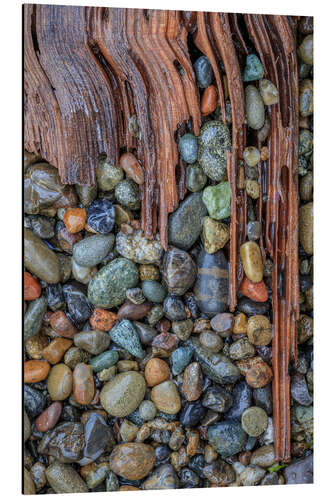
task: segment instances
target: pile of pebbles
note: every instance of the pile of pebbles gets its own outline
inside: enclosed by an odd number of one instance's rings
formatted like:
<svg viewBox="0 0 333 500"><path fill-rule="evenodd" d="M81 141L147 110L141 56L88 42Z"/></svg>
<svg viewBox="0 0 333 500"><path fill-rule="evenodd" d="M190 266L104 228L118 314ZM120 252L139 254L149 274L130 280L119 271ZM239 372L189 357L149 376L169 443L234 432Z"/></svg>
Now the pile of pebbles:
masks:
<svg viewBox="0 0 333 500"><path fill-rule="evenodd" d="M268 259L263 263L258 243L260 232L256 203L260 192L257 163L269 157L265 141L269 134L268 108L278 101L278 91L263 75L263 65L255 52L248 55L243 73L247 127L264 143L260 151L249 142L239 169L239 181L249 196L247 240L241 247L240 254L244 272L235 313L228 312L230 213L230 194L226 166L226 151L231 149L230 128L223 124L212 69L206 56L198 54L194 67L201 96L202 127L198 138L189 129L179 142L179 153L187 164L186 177L187 195L169 219L169 249L164 252L158 236L148 241L140 227L140 187L144 181L144 170L132 152L123 153L118 166L109 165L106 158L100 158L96 184L90 187L63 185L55 168L34 154L25 153L24 204L24 485L25 493L34 494L279 484L312 481L311 471L313 424L313 402L312 195L313 174L312 29L309 17L300 22L299 43L300 103L300 288L301 316L298 327L299 361L292 374L292 464L285 467L275 461L272 410L272 351L271 294L272 262Z"/></svg>

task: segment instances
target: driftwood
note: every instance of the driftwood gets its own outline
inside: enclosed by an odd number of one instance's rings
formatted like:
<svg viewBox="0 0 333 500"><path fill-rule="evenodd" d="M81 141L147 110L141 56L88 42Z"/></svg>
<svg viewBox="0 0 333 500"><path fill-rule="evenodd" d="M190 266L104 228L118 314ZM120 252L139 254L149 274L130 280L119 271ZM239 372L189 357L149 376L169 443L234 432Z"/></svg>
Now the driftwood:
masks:
<svg viewBox="0 0 333 500"><path fill-rule="evenodd" d="M273 283L273 321L274 325L273 356L274 379L273 384L276 459L288 461L290 457L289 363L297 359L296 321L299 315L298 292L298 214L297 156L298 146L298 81L295 42L295 19L284 16L246 15L132 9L73 7L42 5L24 5L24 143L27 151L37 153L58 168L62 183L88 185L95 183L95 173L99 155L106 154L109 163L118 164L120 153L131 150L144 168L145 181L141 188L142 210L142 226L149 239L159 230L163 247L167 249L167 232L168 214L174 211L185 194L185 163L179 159L177 141L189 127L196 136L201 127L200 99L188 47L190 37L197 48L209 58L215 76L222 118L226 122L226 100L221 62L225 70L232 113L232 152L227 155L227 167L232 196L230 252L230 310L235 311L237 304L237 292L243 273L239 257L239 247L246 240L247 200L245 189L237 185L237 173L247 139L241 71L251 40L263 63L266 77L276 85L280 94L280 103L270 109L271 130L268 140L269 160L259 164L261 191L257 206L262 229L260 247L264 261L267 252L274 262ZM139 137L131 136L129 124L134 115L138 119ZM262 197L267 192L267 203Z"/></svg>

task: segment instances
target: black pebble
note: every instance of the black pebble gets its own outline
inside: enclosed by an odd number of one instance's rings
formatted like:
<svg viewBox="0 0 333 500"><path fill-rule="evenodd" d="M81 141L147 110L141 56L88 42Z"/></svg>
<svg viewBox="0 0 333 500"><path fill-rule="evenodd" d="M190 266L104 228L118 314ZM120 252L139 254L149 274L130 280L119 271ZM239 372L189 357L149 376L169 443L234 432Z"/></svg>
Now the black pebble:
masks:
<svg viewBox="0 0 333 500"><path fill-rule="evenodd" d="M207 410L203 407L202 403L198 400L198 401L187 403L181 411L180 416L180 422L182 426L187 427L194 427L203 419L205 415Z"/></svg>
<svg viewBox="0 0 333 500"><path fill-rule="evenodd" d="M113 205L109 200L100 198L93 201L90 205L87 211L87 222L89 226L100 234L106 234L110 233L113 229L115 222L115 209Z"/></svg>

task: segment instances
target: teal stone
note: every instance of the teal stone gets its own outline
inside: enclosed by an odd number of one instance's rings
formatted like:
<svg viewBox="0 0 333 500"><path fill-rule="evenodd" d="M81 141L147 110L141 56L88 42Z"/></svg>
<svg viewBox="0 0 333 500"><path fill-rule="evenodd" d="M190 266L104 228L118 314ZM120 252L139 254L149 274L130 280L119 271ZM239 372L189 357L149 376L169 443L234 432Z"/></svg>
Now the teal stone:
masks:
<svg viewBox="0 0 333 500"><path fill-rule="evenodd" d="M210 426L209 425L207 433L208 439L211 446L220 454L222 458L227 458L240 452L246 442L247 436L240 423L236 420L226 420Z"/></svg>
<svg viewBox="0 0 333 500"><path fill-rule="evenodd" d="M31 337L37 334L41 328L42 324L42 321L47 309L47 303L46 298L42 296L31 302L30 303L24 317L24 341Z"/></svg>
<svg viewBox="0 0 333 500"><path fill-rule="evenodd" d="M231 211L231 192L230 187L228 181L222 182L214 186L209 186L204 189L202 198L205 205L211 218L218 220L224 219L230 217Z"/></svg>
<svg viewBox="0 0 333 500"><path fill-rule="evenodd" d="M158 282L153 280L145 280L142 284L142 291L147 300L148 300L155 303L159 303L163 302L164 298L166 297L167 293L166 289Z"/></svg>
<svg viewBox="0 0 333 500"><path fill-rule="evenodd" d="M124 319L110 330L109 333L111 340L119 346L126 350L135 357L142 358L144 357L144 353L142 349L138 333L137 332L132 324L128 319Z"/></svg>
<svg viewBox="0 0 333 500"><path fill-rule="evenodd" d="M113 471L109 471L109 472L107 476L105 484L106 486L106 491L109 492L114 491L118 491L119 487L119 483L118 479L116 475Z"/></svg>
<svg viewBox="0 0 333 500"><path fill-rule="evenodd" d="M186 171L186 186L189 191L193 192L197 192L203 189L207 182L207 177L198 163L187 166Z"/></svg>
<svg viewBox="0 0 333 500"><path fill-rule="evenodd" d="M180 347L172 352L171 361L172 359L172 371L174 375L177 375L183 372L183 370L187 367L190 362L191 359L194 352L194 351L193 347L189 345L190 346L186 346Z"/></svg>
<svg viewBox="0 0 333 500"><path fill-rule="evenodd" d="M73 250L73 257L75 261L79 266L88 267L92 267L98 265L109 253L113 247L115 240L115 236L112 234L102 235L104 234L97 234L83 239L74 245Z"/></svg>
<svg viewBox="0 0 333 500"><path fill-rule="evenodd" d="M119 356L117 351L109 350L108 350L90 359L89 363L91 366L94 372L98 372L111 367L117 363Z"/></svg>
<svg viewBox="0 0 333 500"><path fill-rule="evenodd" d="M168 225L168 240L170 245L173 245L184 250L188 250L195 242L201 233L204 218L207 214L207 210L202 198L202 193L197 192L187 196L185 200L181 202L177 210L169 216Z"/></svg>
<svg viewBox="0 0 333 500"><path fill-rule="evenodd" d="M250 81L255 81L260 79L263 78L264 74L264 69L262 64L259 58L254 54L249 54L246 60L246 64L243 75L243 81L247 82Z"/></svg>
<svg viewBox="0 0 333 500"><path fill-rule="evenodd" d="M213 353L204 347L203 347L198 338L192 337L185 342L185 345L193 347L196 355L200 363L202 371L212 380L222 385L234 383L239 379L241 375L238 367L231 362L227 357L219 353Z"/></svg>
<svg viewBox="0 0 333 500"><path fill-rule="evenodd" d="M198 161L204 172L209 178L217 182L227 180L227 172L226 151L231 150L231 142L229 129L222 121L214 120L206 123L202 126L198 140L199 149L198 154Z"/></svg>
<svg viewBox="0 0 333 500"><path fill-rule="evenodd" d="M95 307L109 308L116 307L123 303L126 298L126 291L137 286L139 279L139 274L135 263L125 258L117 258L112 261L101 269L93 278L90 282L88 288L88 299Z"/></svg>

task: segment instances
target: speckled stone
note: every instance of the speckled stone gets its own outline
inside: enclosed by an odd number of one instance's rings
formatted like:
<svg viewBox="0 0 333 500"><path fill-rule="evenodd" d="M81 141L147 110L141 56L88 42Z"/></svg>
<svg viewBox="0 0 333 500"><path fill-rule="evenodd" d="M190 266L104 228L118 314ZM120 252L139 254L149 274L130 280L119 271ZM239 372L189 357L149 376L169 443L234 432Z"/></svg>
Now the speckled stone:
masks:
<svg viewBox="0 0 333 500"><path fill-rule="evenodd" d="M110 456L110 469L117 474L117 475L129 480L138 480L146 477L153 468L155 463L155 455L153 447L147 444L141 443L126 443L118 445L114 448Z"/></svg>
<svg viewBox="0 0 333 500"><path fill-rule="evenodd" d="M263 433L267 429L268 425L268 417L266 413L262 408L253 406L246 409L243 413L241 419L242 427L247 434L252 437L256 437Z"/></svg>
<svg viewBox="0 0 333 500"><path fill-rule="evenodd" d="M246 359L255 355L255 349L252 344L251 344L247 338L241 338L230 345L229 354L230 358L233 360Z"/></svg>
<svg viewBox="0 0 333 500"><path fill-rule="evenodd" d="M144 354L141 345L139 336L137 332L132 323L129 320L125 319L119 323L114 326L109 332L111 340L121 347L125 349L134 356L139 358L143 358Z"/></svg>
<svg viewBox="0 0 333 500"><path fill-rule="evenodd" d="M203 189L207 182L207 177L198 163L196 163L187 166L186 171L186 186L189 191L193 192L197 192Z"/></svg>
<svg viewBox="0 0 333 500"><path fill-rule="evenodd" d="M186 318L186 312L184 304L181 299L181 298L175 295L171 294L164 299L163 305L163 311L165 315L168 319L172 321L185 320Z"/></svg>
<svg viewBox="0 0 333 500"><path fill-rule="evenodd" d="M193 362L187 366L184 372L183 377L183 385L182 387L184 395L187 401L194 401L198 400L201 395L203 387L203 378L201 368L199 362Z"/></svg>
<svg viewBox="0 0 333 500"><path fill-rule="evenodd" d="M169 216L168 223L168 241L170 245L173 245L184 250L188 250L192 246L199 236L202 230L203 218L207 214L207 210L202 198L202 192L193 193L186 197L179 205L178 209Z"/></svg>
<svg viewBox="0 0 333 500"><path fill-rule="evenodd" d="M140 209L140 202L139 189L137 184L131 179L126 179L121 181L116 185L115 190L115 197L119 204L124 206L132 210Z"/></svg>
<svg viewBox="0 0 333 500"><path fill-rule="evenodd" d="M123 258L118 258L101 268L100 270L89 283L88 292L88 298L91 303L98 307L112 308L121 304L126 299L126 290L135 287L138 283L139 277L136 265L130 260Z"/></svg>
<svg viewBox="0 0 333 500"><path fill-rule="evenodd" d="M85 238L79 242L74 245L73 250L73 257L76 263L81 266L88 267L96 266L98 264L102 262L102 261L111 250L114 244L115 238L113 234L104 235L100 234L97 234L92 236Z"/></svg>
<svg viewBox="0 0 333 500"><path fill-rule="evenodd" d="M243 81L247 82L248 81L255 81L260 79L263 78L264 74L264 69L262 64L259 58L254 54L249 54L246 59L246 64L243 75Z"/></svg>
<svg viewBox="0 0 333 500"><path fill-rule="evenodd" d="M70 463L79 461L83 456L83 451L85 443L84 432L84 426L80 423L66 422L59 424L53 429L45 433L38 446L38 453L43 454L50 455L54 457L62 463Z"/></svg>
<svg viewBox="0 0 333 500"><path fill-rule="evenodd" d="M58 283L61 279L60 263L56 254L39 238L29 229L24 228L24 266L33 274L42 280L48 283Z"/></svg>
<svg viewBox="0 0 333 500"><path fill-rule="evenodd" d="M210 317L212 317L219 313L224 312L228 304L229 284L229 280L228 263L224 255L222 249L213 254L209 254L202 248L199 254L197 263L198 267L198 276L194 288L195 299L202 313L206 314Z"/></svg>
<svg viewBox="0 0 333 500"><path fill-rule="evenodd" d="M178 375L178 374L182 373L189 363L192 357L194 350L192 346L182 346L173 351L171 356L172 366L172 371L174 375Z"/></svg>
<svg viewBox="0 0 333 500"><path fill-rule="evenodd" d="M117 417L124 417L130 414L139 406L145 395L146 389L146 385L145 380L142 375L134 371L129 371L120 374L115 377L109 382L106 383L102 389L100 395L100 401L104 409L110 414Z"/></svg>
<svg viewBox="0 0 333 500"><path fill-rule="evenodd" d="M240 378L240 373L238 368L225 356L219 353L213 353L203 347L198 338L192 337L186 341L186 345L191 345L195 350L196 355L200 363L202 371L210 378L214 381L222 385L232 383L236 381Z"/></svg>
<svg viewBox="0 0 333 500"><path fill-rule="evenodd" d="M159 235L156 235L155 239L149 240L145 237L142 230L136 230L131 234L125 235L122 231L118 232L116 239L116 249L120 255L139 264L159 264L163 251L163 249L160 242Z"/></svg>
<svg viewBox="0 0 333 500"><path fill-rule="evenodd" d="M204 219L202 234L201 236L204 246L206 252L212 254L221 249L225 246L230 237L230 229L228 225L217 221L207 216Z"/></svg>
<svg viewBox="0 0 333 500"><path fill-rule="evenodd" d="M231 192L230 187L228 181L222 182L214 186L209 186L204 189L202 199L207 208L209 215L212 219L219 220L224 219L229 217L231 213Z"/></svg>
<svg viewBox="0 0 333 500"><path fill-rule="evenodd" d="M198 152L198 161L204 172L209 178L218 182L227 180L226 155L226 151L231 149L230 133L228 127L220 121L209 121L202 126L198 138L199 151Z"/></svg>
<svg viewBox="0 0 333 500"><path fill-rule="evenodd" d="M231 407L233 402L231 394L226 390L219 386L215 385L208 388L203 397L202 402L203 406L213 411L220 413L226 413Z"/></svg>
<svg viewBox="0 0 333 500"><path fill-rule="evenodd" d="M24 406L29 418L34 418L40 415L44 409L46 404L46 398L43 393L29 385L25 384L24 387Z"/></svg>
<svg viewBox="0 0 333 500"><path fill-rule="evenodd" d="M173 321L172 324L172 329L173 331L177 336L180 340L187 340L190 336L193 330L193 326L194 326L193 322L190 318L186 320L178 321Z"/></svg>
<svg viewBox="0 0 333 500"><path fill-rule="evenodd" d="M178 248L174 247L166 252L163 259L162 272L164 282L170 293L176 295L182 295L193 285L196 275L196 266L190 255L186 252Z"/></svg>
<svg viewBox="0 0 333 500"><path fill-rule="evenodd" d="M247 436L240 424L240 423L235 420L223 420L225 421L209 426L207 433L210 445L220 454L222 458L225 458L240 452L244 446Z"/></svg>
<svg viewBox="0 0 333 500"><path fill-rule="evenodd" d="M198 149L198 142L197 138L193 134L187 133L182 136L179 141L178 146L180 154L183 160L188 163L191 164L195 163L197 159Z"/></svg>
<svg viewBox="0 0 333 500"><path fill-rule="evenodd" d="M88 486L78 473L74 469L72 466L68 465L55 461L46 469L46 475L48 482L54 491L59 494L64 493L83 493L88 492Z"/></svg>
<svg viewBox="0 0 333 500"><path fill-rule="evenodd" d="M236 384L234 386L232 390L232 396L233 402L232 406L226 414L226 418L231 419L240 419L242 414L247 408L251 406L252 400L252 390L243 379Z"/></svg>
<svg viewBox="0 0 333 500"><path fill-rule="evenodd" d="M109 191L113 190L116 186L124 177L124 173L121 167L112 165L108 163L104 158L98 161L98 166L96 172L98 187L103 191Z"/></svg>
<svg viewBox="0 0 333 500"><path fill-rule="evenodd" d="M112 350L108 350L104 352L103 352L97 356L91 358L89 362L94 372L98 372L100 371L111 367L117 363L119 356L117 351Z"/></svg>
<svg viewBox="0 0 333 500"><path fill-rule="evenodd" d="M31 338L39 332L41 328L44 315L47 309L47 303L46 298L42 296L32 301L31 301L24 316L24 340Z"/></svg>

